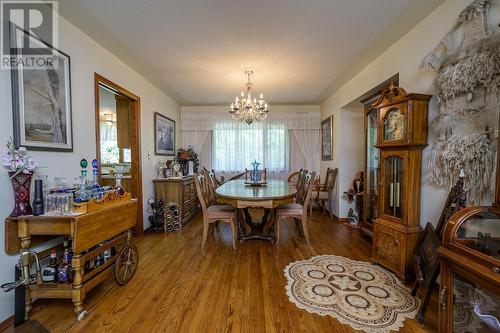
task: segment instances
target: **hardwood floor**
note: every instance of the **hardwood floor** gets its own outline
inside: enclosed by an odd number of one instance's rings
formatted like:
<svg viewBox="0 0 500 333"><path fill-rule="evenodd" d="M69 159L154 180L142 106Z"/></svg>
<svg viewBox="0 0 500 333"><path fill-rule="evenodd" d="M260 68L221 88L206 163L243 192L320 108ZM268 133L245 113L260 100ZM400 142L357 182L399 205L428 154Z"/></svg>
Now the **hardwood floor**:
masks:
<svg viewBox="0 0 500 333"><path fill-rule="evenodd" d="M371 243L360 235L358 231L337 223L330 222L322 213L314 211L310 224L311 249L307 247L304 239L300 237L292 221L282 224L281 241L279 247L265 241L248 241L237 244L238 248L234 253L231 247L231 232L229 226L212 227L205 251L201 252L202 222L200 214L182 230L165 235L161 233L148 233L134 240L140 250L140 261L137 273L128 285L119 287L113 279L96 288L87 297L83 307L90 313L83 322L76 322L71 301L49 300L35 302L31 317L54 332L355 332L349 327L328 316L323 317L299 309L287 299L284 288L287 283L282 270L288 263L322 254L333 254L368 261L371 250ZM400 332L425 332L434 330L408 319ZM435 327L437 307L432 301L428 313L428 320Z"/></svg>

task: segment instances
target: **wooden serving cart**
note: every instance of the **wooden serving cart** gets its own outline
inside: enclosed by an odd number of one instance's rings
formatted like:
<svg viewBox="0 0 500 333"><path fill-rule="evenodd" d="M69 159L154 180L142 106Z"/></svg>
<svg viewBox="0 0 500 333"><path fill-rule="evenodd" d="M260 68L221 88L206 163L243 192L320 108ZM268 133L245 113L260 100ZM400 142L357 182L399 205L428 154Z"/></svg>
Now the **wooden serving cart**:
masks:
<svg viewBox="0 0 500 333"><path fill-rule="evenodd" d="M90 202L88 207L82 207L88 212L69 216L23 216L6 219L6 231L5 246L7 254L15 254L51 239L63 236L70 238L73 255L71 265L75 275L72 283L43 282L26 286L26 298L25 302L26 318L28 318L31 307L32 300L39 298L59 298L72 300L78 320L82 320L87 314L82 305L88 291L112 275L120 285L126 284L133 276L136 270L138 262L138 249L131 241L132 235L132 228L136 226L138 205L136 199L131 199L129 193L118 200L111 200L101 201L97 206ZM85 271L85 263L114 246L117 253L103 264L89 271ZM77 211L83 209L79 207Z"/></svg>

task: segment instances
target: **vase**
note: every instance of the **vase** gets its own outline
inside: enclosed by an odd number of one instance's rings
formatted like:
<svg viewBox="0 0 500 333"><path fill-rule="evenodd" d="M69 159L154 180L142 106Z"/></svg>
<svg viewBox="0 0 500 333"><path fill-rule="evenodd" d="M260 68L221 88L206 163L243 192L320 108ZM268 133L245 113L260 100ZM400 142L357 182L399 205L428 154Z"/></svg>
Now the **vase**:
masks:
<svg viewBox="0 0 500 333"><path fill-rule="evenodd" d="M24 174L26 173L18 173L16 176L12 177L15 173L13 172L9 172L9 175L11 178L15 201L14 209L12 211L9 216L12 217L16 217L24 215L32 215L32 208L30 204L30 189L31 185L32 173Z"/></svg>
<svg viewBox="0 0 500 333"><path fill-rule="evenodd" d="M179 163L181 167L181 171L183 175L183 176L187 176L189 173L189 166L188 161L179 161Z"/></svg>

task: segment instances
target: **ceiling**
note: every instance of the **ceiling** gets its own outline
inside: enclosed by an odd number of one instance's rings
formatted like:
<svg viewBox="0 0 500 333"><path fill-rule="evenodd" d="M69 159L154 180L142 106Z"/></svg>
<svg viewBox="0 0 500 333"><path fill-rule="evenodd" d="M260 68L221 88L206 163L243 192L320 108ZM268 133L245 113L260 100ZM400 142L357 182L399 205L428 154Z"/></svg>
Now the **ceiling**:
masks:
<svg viewBox="0 0 500 333"><path fill-rule="evenodd" d="M252 69L256 93L263 92L266 100L272 104L319 104L327 97L437 7L444 0L202 0L67 0L59 2L62 15L147 78L182 105L217 105L229 103L243 88L245 69Z"/></svg>

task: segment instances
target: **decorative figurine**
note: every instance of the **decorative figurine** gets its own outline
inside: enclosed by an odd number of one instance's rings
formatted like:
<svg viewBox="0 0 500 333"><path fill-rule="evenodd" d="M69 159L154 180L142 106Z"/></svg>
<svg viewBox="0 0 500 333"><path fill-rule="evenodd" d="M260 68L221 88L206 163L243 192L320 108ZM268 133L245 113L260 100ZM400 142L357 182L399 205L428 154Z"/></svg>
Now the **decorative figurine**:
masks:
<svg viewBox="0 0 500 333"><path fill-rule="evenodd" d="M253 163L249 163L251 164L253 169L251 179L254 182L256 182L260 180L260 173L258 169L258 168L261 163L258 163L255 159Z"/></svg>

